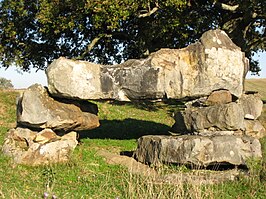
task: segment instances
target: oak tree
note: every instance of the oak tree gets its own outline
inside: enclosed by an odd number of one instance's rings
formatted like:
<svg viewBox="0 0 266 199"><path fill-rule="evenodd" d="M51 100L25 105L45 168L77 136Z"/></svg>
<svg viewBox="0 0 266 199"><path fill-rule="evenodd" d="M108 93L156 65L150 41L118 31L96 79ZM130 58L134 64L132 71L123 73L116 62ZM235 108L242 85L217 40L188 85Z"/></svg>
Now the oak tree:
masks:
<svg viewBox="0 0 266 199"><path fill-rule="evenodd" d="M52 60L61 56L77 59L82 59L105 64L118 63L131 58L141 58L161 48L179 48L184 47L200 38L206 30L218 28L226 31L231 38L246 54L251 61L251 71L258 73L260 69L256 60L252 60L252 55L257 52L265 50L266 33L265 29L266 23L266 9L265 0L165 0L141 0L137 1L131 0L53 0L0 0L0 63L4 68L14 64L26 71L33 67L44 70Z"/></svg>

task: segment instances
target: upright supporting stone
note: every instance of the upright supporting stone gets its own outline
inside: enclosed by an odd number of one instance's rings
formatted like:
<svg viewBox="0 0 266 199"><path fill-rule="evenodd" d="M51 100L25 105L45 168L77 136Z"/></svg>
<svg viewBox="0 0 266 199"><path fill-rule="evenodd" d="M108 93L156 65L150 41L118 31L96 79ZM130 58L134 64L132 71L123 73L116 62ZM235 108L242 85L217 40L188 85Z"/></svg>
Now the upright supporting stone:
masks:
<svg viewBox="0 0 266 199"><path fill-rule="evenodd" d="M61 99L55 99L51 97L45 88L40 85L36 84L28 88L22 95L18 100L17 109L17 121L19 125L25 126L31 128L39 129L50 128L54 130L58 130L68 132L73 130L77 131L82 130L87 130L95 128L99 126L99 120L97 114L98 110L96 104L93 104L86 101L73 101Z"/></svg>

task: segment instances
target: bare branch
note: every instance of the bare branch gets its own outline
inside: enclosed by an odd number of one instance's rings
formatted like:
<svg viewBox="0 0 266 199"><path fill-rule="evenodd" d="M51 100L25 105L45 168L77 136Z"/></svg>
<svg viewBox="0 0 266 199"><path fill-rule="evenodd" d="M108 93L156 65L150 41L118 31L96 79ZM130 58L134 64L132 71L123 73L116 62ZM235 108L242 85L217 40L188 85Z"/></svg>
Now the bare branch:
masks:
<svg viewBox="0 0 266 199"><path fill-rule="evenodd" d="M113 36L110 34L102 34L92 40L90 44L88 44L87 49L81 54L83 55L81 55L76 59L83 59L87 53L88 53L92 50L99 40L103 38L104 37L108 37L106 38L111 37Z"/></svg>
<svg viewBox="0 0 266 199"><path fill-rule="evenodd" d="M86 53L90 52L96 44L102 37L102 36L98 37L97 37L92 40L92 41L87 47Z"/></svg>
<svg viewBox="0 0 266 199"><path fill-rule="evenodd" d="M153 9L148 12L143 14L139 14L138 17L139 18L149 17L150 16L156 12L159 8L158 7L154 7Z"/></svg>
<svg viewBox="0 0 266 199"><path fill-rule="evenodd" d="M152 9L150 9L150 5L148 5L149 9L146 13L140 14L139 13L138 18L141 18L148 17L155 13L155 11L156 13L159 8L159 6L158 2L155 2L155 7Z"/></svg>
<svg viewBox="0 0 266 199"><path fill-rule="evenodd" d="M224 10L232 11L232 12L236 11L239 6L238 4L233 6L226 4L218 2L215 0L213 4L215 5L213 6L216 6Z"/></svg>

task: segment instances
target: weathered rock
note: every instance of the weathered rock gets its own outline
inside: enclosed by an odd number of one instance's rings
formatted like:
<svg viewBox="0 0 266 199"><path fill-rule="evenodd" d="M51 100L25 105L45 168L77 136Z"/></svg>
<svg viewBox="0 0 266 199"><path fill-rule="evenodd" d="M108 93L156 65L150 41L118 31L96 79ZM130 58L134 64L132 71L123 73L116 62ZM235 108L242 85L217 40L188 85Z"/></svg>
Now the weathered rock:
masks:
<svg viewBox="0 0 266 199"><path fill-rule="evenodd" d="M76 132L71 132L61 137L56 135L52 130L46 129L41 132L42 135L38 134L38 132L34 131L24 128L15 128L17 129L12 129L8 132L3 145L2 150L4 154L11 157L15 163L29 165L34 166L38 165L42 165L56 163L60 163L69 161L70 156L72 152L78 143L76 139ZM41 140L38 138L42 138Z"/></svg>
<svg viewBox="0 0 266 199"><path fill-rule="evenodd" d="M48 67L46 72L48 79L48 88L50 93L61 98L98 99L116 99L120 100L139 99L144 99L179 98L201 96L207 96L214 90L226 89L235 96L240 97L243 89L243 77L245 76L248 66L248 62L240 48L236 46L224 32L220 30L210 30L202 35L201 39L197 42L183 49L163 49L151 54L148 58L140 60L129 60L121 64L109 66L90 63L91 62L69 60L62 57L52 62Z"/></svg>
<svg viewBox="0 0 266 199"><path fill-rule="evenodd" d="M17 109L17 121L19 125L31 128L36 128L40 129L49 128L55 130L69 131L76 130L86 130L95 128L99 126L99 120L97 114L97 105L90 103L86 101L75 101L60 99L60 101L51 97L48 93L46 89L40 85L36 84L28 88L22 95L18 100Z"/></svg>
<svg viewBox="0 0 266 199"><path fill-rule="evenodd" d="M146 165L136 161L134 158L122 155L115 154L110 152L111 151L100 150L96 152L98 153L97 154L105 158L106 162L110 164L114 164L121 165L125 167L127 167L129 172L135 174L141 174L145 176L156 176L157 174L157 172L153 169Z"/></svg>
<svg viewBox="0 0 266 199"><path fill-rule="evenodd" d="M155 179L155 183L180 184L187 184L200 186L204 184L218 184L223 183L229 181L233 181L238 180L240 176L247 176L247 173L243 171L237 169L233 169L231 170L218 171L204 170L195 170L192 172L181 172L169 174L167 174L164 176L162 176L156 180ZM180 197L183 198L185 197Z"/></svg>
<svg viewBox="0 0 266 199"><path fill-rule="evenodd" d="M185 103L185 107L189 108L198 107L204 107L208 106L207 103L207 97L201 97L199 98L195 98L197 99L190 100L186 102Z"/></svg>
<svg viewBox="0 0 266 199"><path fill-rule="evenodd" d="M245 135L244 131L240 130L232 131L224 131L208 130L205 129L199 132L193 132L193 135L208 136L219 136L228 135L226 136L233 135L240 136Z"/></svg>
<svg viewBox="0 0 266 199"><path fill-rule="evenodd" d="M205 129L210 129L215 131L219 130L226 131L238 130L240 129L244 130L244 113L241 105L237 104L238 103L230 102L232 103L216 105L208 107L204 107L196 108L191 107L184 110L175 114L175 123L172 129L175 132L182 132L180 133L189 132L199 132Z"/></svg>
<svg viewBox="0 0 266 199"><path fill-rule="evenodd" d="M147 181L156 184L163 184L161 183L170 184L185 184L183 183L195 185L210 184L216 184L223 183L229 181L237 180L240 175L247 174L242 171L235 169L222 171L214 170L216 171L206 170L192 170L189 172L176 171L175 173L166 174L162 172L157 172L157 170L148 166L137 161L132 157L125 156L112 153L109 151L101 150L96 153L101 156L105 159L107 163L112 164L120 165L124 167L128 168L128 172L144 176Z"/></svg>
<svg viewBox="0 0 266 199"><path fill-rule="evenodd" d="M246 120L244 121L245 129L245 134L252 137L259 139L265 137L266 135L266 131L262 124L257 120Z"/></svg>
<svg viewBox="0 0 266 199"><path fill-rule="evenodd" d="M263 103L259 94L255 93L256 94L243 94L239 100L239 102L243 107L244 112L246 120L247 119L257 119L261 114L263 107Z"/></svg>
<svg viewBox="0 0 266 199"><path fill-rule="evenodd" d="M224 104L232 102L232 97L231 93L227 90L220 90L216 91L213 91L208 97L206 101L207 104L210 105L220 104Z"/></svg>
<svg viewBox="0 0 266 199"><path fill-rule="evenodd" d="M58 138L58 136L50 129L45 129L43 130L36 135L33 141L38 143L43 144L48 142L52 140L57 140Z"/></svg>
<svg viewBox="0 0 266 199"><path fill-rule="evenodd" d="M216 165L246 165L246 160L249 158L262 158L261 146L259 140L251 137L245 136L198 136L184 135L182 136L144 136L140 138L139 137L137 150L135 152L135 156L137 160L143 163L155 165L168 164L174 163L175 164L190 164L201 167L201 166Z"/></svg>

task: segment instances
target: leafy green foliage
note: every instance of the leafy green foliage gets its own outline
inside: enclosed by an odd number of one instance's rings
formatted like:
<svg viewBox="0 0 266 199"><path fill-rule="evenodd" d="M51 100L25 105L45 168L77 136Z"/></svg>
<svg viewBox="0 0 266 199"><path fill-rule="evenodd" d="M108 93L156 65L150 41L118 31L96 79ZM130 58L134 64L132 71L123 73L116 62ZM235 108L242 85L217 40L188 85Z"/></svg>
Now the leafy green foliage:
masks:
<svg viewBox="0 0 266 199"><path fill-rule="evenodd" d="M3 0L0 3L0 62L4 68L14 64L27 71L32 67L43 69L54 59L63 56L70 58L81 59L103 63L121 62L130 58L141 58L161 48L181 48L198 39L205 31L215 28L220 28L226 31L237 45L245 52L247 57L251 58L254 53L260 50L265 50L265 18L266 8L264 0L234 0L230 1L226 0L219 1L215 0L200 1L186 0L166 0L162 1L142 0L138 1L130 0L82 0L78 1L72 0L21 0L17 1ZM260 71L256 60L251 60L251 71L256 72Z"/></svg>

